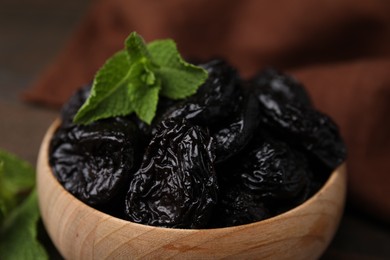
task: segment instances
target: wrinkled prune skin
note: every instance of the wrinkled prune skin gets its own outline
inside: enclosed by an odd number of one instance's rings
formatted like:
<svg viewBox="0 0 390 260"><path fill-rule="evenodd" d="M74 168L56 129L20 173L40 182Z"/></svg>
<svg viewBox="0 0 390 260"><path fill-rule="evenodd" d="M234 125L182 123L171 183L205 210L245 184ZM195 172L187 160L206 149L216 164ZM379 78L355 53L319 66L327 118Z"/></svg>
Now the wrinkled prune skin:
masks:
<svg viewBox="0 0 390 260"><path fill-rule="evenodd" d="M252 79L250 84L258 99L260 104L262 127L268 128L271 132L278 133L278 138L287 142L308 154L309 158L315 161L313 164L319 163L326 167L328 173L341 164L346 159L346 147L340 135L338 127L329 117L314 109L312 105L309 97L303 86L290 77L281 73L271 69L267 69Z"/></svg>
<svg viewBox="0 0 390 260"><path fill-rule="evenodd" d="M218 167L218 174L220 189L219 200L215 212L219 219L213 218L211 225L213 227L221 227L245 224L265 219L284 212L305 201L312 194L311 185L312 173L305 156L289 147L286 143L275 140L268 134L261 133L251 141L252 143L242 152L230 160L221 167Z"/></svg>
<svg viewBox="0 0 390 260"><path fill-rule="evenodd" d="M265 92L272 94L274 97L284 103L300 103L306 106L312 106L311 100L303 85L290 76L282 73L272 68L266 68L251 79L252 83L256 86L256 89L264 93Z"/></svg>
<svg viewBox="0 0 390 260"><path fill-rule="evenodd" d="M283 201L290 200L296 197L307 187L311 173L307 162L303 155L293 150L286 144L286 143L268 138L257 144L243 156L239 159L236 169L232 172L233 178L233 182L240 184L245 191L250 192L268 202Z"/></svg>
<svg viewBox="0 0 390 260"><path fill-rule="evenodd" d="M71 193L82 201L90 205L102 205L108 203L128 185L131 176L137 165L137 156L139 153L139 142L140 134L138 129L133 122L126 118L120 118L118 117L97 121L89 125L73 125L63 126L58 129L51 140L50 147L50 155L49 162L58 181Z"/></svg>
<svg viewBox="0 0 390 260"><path fill-rule="evenodd" d="M209 75L205 83L198 89L197 93L186 100L172 107L164 114L163 119L170 118L184 118L190 121L191 123L205 126L206 125L210 125L211 122L215 124L228 117L234 111L236 102L235 102L239 95L239 76L235 69L222 60L214 60L208 63L200 65L201 66L208 71Z"/></svg>
<svg viewBox="0 0 390 260"><path fill-rule="evenodd" d="M290 200L297 197L308 185L310 173L306 159L300 154L292 150L288 145L283 142L267 139L258 147L248 153L241 161L240 171L234 174L239 174L239 181L246 191L250 191L254 194L263 198L267 201L281 201Z"/></svg>
<svg viewBox="0 0 390 260"><path fill-rule="evenodd" d="M341 137L337 126L331 118L320 112L309 107L296 103L284 103L269 93L264 93L258 92L257 95L263 116L261 119L263 124L273 131L279 133L280 139L284 140L301 149L317 160L330 170L334 169L342 163L346 157L346 147Z"/></svg>
<svg viewBox="0 0 390 260"><path fill-rule="evenodd" d="M213 136L213 143L216 156L216 163L220 163L235 155L245 147L253 137L254 133L258 126L259 120L259 105L257 99L251 92L241 98L239 108L232 117L232 119L227 126L220 128Z"/></svg>
<svg viewBox="0 0 390 260"><path fill-rule="evenodd" d="M272 216L268 209L259 197L247 192L241 188L237 185L231 187L229 186L224 188L219 197L220 197L219 201L213 214L213 217L208 227L213 228L227 227L241 225L251 223L262 220L266 219Z"/></svg>
<svg viewBox="0 0 390 260"><path fill-rule="evenodd" d="M244 92L239 84L239 77L236 71L224 61L220 60L214 60L210 62L200 65L209 72L208 80L200 88L194 96L183 102L169 108L162 118L184 118L194 124L208 127L211 132L213 132L214 145L217 163L224 161L238 152L248 143L258 123L259 108L257 100L251 95Z"/></svg>
<svg viewBox="0 0 390 260"><path fill-rule="evenodd" d="M213 163L214 156L210 150L211 142L210 136L198 126L193 126L185 120L166 120L161 123L156 134L147 148L141 167L135 174L130 184L126 202L126 214L128 219L133 222L157 226L183 228L201 228L206 225L217 200L218 185Z"/></svg>

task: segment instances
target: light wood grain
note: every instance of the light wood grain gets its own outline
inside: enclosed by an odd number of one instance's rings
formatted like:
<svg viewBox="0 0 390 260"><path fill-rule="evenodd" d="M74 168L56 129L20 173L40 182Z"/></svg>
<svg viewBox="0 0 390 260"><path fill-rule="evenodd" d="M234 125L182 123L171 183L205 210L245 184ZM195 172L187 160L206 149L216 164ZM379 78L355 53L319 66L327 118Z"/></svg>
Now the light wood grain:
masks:
<svg viewBox="0 0 390 260"><path fill-rule="evenodd" d="M54 177L48 164L48 147L50 139L59 122L55 122L45 135L39 154L37 169L37 180L40 209L45 226L55 245L66 259L165 259L216 259L221 258L240 259L316 259L321 255L329 244L338 226L343 211L346 188L346 168L344 164L335 171L321 190L305 203L285 213L270 219L255 223L235 227L215 229L195 230L169 229L137 224L109 216L82 203L65 190Z"/></svg>

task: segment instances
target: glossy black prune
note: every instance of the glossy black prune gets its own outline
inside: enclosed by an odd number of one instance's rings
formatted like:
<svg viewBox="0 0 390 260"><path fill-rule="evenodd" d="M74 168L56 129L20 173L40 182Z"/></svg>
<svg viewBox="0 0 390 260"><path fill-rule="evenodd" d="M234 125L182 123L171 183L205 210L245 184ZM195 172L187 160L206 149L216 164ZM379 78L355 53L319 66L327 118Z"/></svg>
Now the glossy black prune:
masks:
<svg viewBox="0 0 390 260"><path fill-rule="evenodd" d="M90 205L101 205L107 203L117 195L129 182L131 176L137 163L138 145L140 135L137 128L132 121L125 118L111 118L109 119L101 120L88 125L73 125L60 127L54 135L51 141L49 162L53 170L54 174L62 185L71 193L82 201Z"/></svg>
<svg viewBox="0 0 390 260"><path fill-rule="evenodd" d="M248 154L242 162L242 166L240 174L240 181L246 189L268 200L290 200L297 197L308 184L310 173L307 162L303 156L298 153L291 150L287 144L277 141L266 140L262 145Z"/></svg>
<svg viewBox="0 0 390 260"><path fill-rule="evenodd" d="M306 159L299 153L291 149L286 143L266 138L261 142L257 143L244 155L238 161L236 169L232 172L233 178L233 182L239 183L245 191L250 192L260 197L265 201L283 201L290 200L297 197L307 186L311 175Z"/></svg>
<svg viewBox="0 0 390 260"><path fill-rule="evenodd" d="M243 149L246 146L253 136L259 122L259 105L257 100L252 93L249 93L242 98L238 109L233 115L227 126L224 126L218 130L213 135L213 141L216 157L216 163L222 162L233 156Z"/></svg>
<svg viewBox="0 0 390 260"><path fill-rule="evenodd" d="M257 196L253 195L253 194L242 189L239 185L225 187L220 194L220 198L213 214L213 217L209 225L210 228L214 228L227 227L241 225L251 223L262 220L266 219L272 216L262 200Z"/></svg>
<svg viewBox="0 0 390 260"><path fill-rule="evenodd" d="M140 119L138 117L134 112L130 117L136 124L141 131L145 136L147 139L151 139L154 134L156 133L156 129L159 123L161 123L161 119L162 120L166 118L162 116L167 112L168 108L169 109L175 105L177 105L179 101L170 99L162 96L160 96L158 102L155 118L152 121L150 125L146 123Z"/></svg>
<svg viewBox="0 0 390 260"><path fill-rule="evenodd" d="M215 215L210 226L213 227L225 227L250 223L268 218L284 212L303 202L309 197L311 190L310 182L312 175L305 158L299 153L293 150L285 143L274 140L268 136L258 136L254 139L246 150L231 159L221 167L218 168L218 176L221 191L219 195L219 200L215 211Z"/></svg>
<svg viewBox="0 0 390 260"><path fill-rule="evenodd" d="M217 199L218 186L213 163L214 156L210 150L211 142L210 136L198 126L193 126L183 119L179 121L167 120L161 123L156 134L151 141L145 153L141 167L135 174L130 184L126 202L126 217L133 222L157 226L184 228L200 228L206 225Z"/></svg>
<svg viewBox="0 0 390 260"><path fill-rule="evenodd" d="M216 124L229 116L234 111L236 102L239 95L238 91L239 77L237 72L225 62L221 60L214 60L206 64L200 65L208 71L209 75L205 83L198 89L197 93L186 100L172 107L164 114L163 119L170 118L184 118L195 124L204 125Z"/></svg>
<svg viewBox="0 0 390 260"><path fill-rule="evenodd" d="M61 110L61 117L62 125L72 125L73 123L73 119L79 109L84 103L87 99L90 94L91 89L91 85L87 85L77 90L64 105Z"/></svg>
<svg viewBox="0 0 390 260"><path fill-rule="evenodd" d="M302 154L290 148L286 143L274 140L269 135L263 133L258 133L245 150L217 168L220 187L219 199L211 225L211 227L221 227L245 224L265 219L284 212L301 203L307 199L311 193L311 188L310 183L312 176L308 163Z"/></svg>
<svg viewBox="0 0 390 260"><path fill-rule="evenodd" d="M311 100L303 85L290 76L282 73L272 68L267 68L262 71L255 76L251 79L252 83L256 86L256 89L262 92L266 92L270 93L277 99L284 103L297 102L307 106L311 106L312 104Z"/></svg>
<svg viewBox="0 0 390 260"><path fill-rule="evenodd" d="M335 169L338 166L346 159L346 147L341 137L337 126L330 117L310 107L304 106L299 103L285 103L279 100L271 94L258 92L257 95L263 116L261 119L263 124L273 131L278 132L280 138L300 148L316 159L326 167L331 170Z"/></svg>

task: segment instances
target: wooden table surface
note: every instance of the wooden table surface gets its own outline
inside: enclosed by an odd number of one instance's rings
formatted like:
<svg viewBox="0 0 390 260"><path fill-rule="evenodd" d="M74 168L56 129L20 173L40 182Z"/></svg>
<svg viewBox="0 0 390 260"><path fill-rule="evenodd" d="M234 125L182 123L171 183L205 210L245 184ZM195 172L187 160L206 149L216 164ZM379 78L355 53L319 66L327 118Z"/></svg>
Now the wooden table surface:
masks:
<svg viewBox="0 0 390 260"><path fill-rule="evenodd" d="M20 99L20 95L36 78L41 70L48 65L58 52L87 9L92 0L73 0L67 1L51 0L0 0L0 148L6 149L35 164L39 145L46 130L49 125L57 115L58 111L52 110L23 103ZM347 202L347 207L337 234L322 259L390 259L390 225L376 220L364 214ZM42 238L50 249L52 260L60 257L43 233Z"/></svg>

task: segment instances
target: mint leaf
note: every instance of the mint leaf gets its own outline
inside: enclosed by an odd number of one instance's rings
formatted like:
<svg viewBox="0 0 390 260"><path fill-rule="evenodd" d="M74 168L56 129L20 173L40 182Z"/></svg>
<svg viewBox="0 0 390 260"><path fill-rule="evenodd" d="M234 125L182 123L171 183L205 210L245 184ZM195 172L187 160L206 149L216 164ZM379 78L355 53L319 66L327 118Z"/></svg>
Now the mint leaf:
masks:
<svg viewBox="0 0 390 260"><path fill-rule="evenodd" d="M24 161L18 158L14 155L0 149L0 215L4 217L23 200L33 187L35 183L35 171L31 165Z"/></svg>
<svg viewBox="0 0 390 260"><path fill-rule="evenodd" d="M142 61L133 65L131 72L135 75L141 75L133 79L132 86L128 89L130 90L129 94L130 100L138 117L147 123L150 124L155 115L157 107L158 100L158 96L160 89L160 82L156 80L154 74Z"/></svg>
<svg viewBox="0 0 390 260"><path fill-rule="evenodd" d="M25 259L48 259L47 253L37 239L37 223L39 219L39 211L36 191L34 190L20 206L11 212L0 228L0 255L2 260Z"/></svg>
<svg viewBox="0 0 390 260"><path fill-rule="evenodd" d="M28 163L20 159L14 155L0 149L0 257L2 260L13 259L48 259L47 255L44 249L37 240L37 222L39 218L39 211L36 192L33 188L35 184L35 172L32 166Z"/></svg>
<svg viewBox="0 0 390 260"><path fill-rule="evenodd" d="M207 71L200 67L195 66L184 61L177 49L176 44L171 40L159 40L148 44L148 48L154 60L160 66L155 70L162 82L162 87L161 94L172 99L182 99L195 94L199 86L204 83L208 76Z"/></svg>
<svg viewBox="0 0 390 260"><path fill-rule="evenodd" d="M110 58L97 73L94 80L90 96L79 110L74 118L74 122L80 124L88 124L100 119L116 116L121 116L130 114L133 110L133 108L128 100L128 92L127 88L130 83L130 80L128 76L130 65L126 51L120 51Z"/></svg>
<svg viewBox="0 0 390 260"><path fill-rule="evenodd" d="M195 93L201 84L203 84L207 78L207 71L201 68L190 64L184 61L178 52L175 43L171 40L164 40L156 41L146 45L143 39L133 31L125 41L125 49L117 53L105 63L95 76L90 96L79 110L73 121L78 124L88 124L100 119L118 116L124 116L129 114L135 112L140 119L149 124L151 123L155 115L160 94L173 99L179 99L187 97Z"/></svg>
<svg viewBox="0 0 390 260"><path fill-rule="evenodd" d="M140 36L135 32L134 32L129 35L125 41L125 45L127 53L129 58L129 62L130 64L134 64L139 62L150 63L152 62L152 59L145 43L141 36Z"/></svg>
<svg viewBox="0 0 390 260"><path fill-rule="evenodd" d="M3 189L1 189L0 192L0 226L3 221L7 213L8 209L7 205L6 204L6 199L4 199L8 196L1 194L4 193ZM4 162L0 160L0 185L2 185L4 177L3 178L4 172L3 170Z"/></svg>

